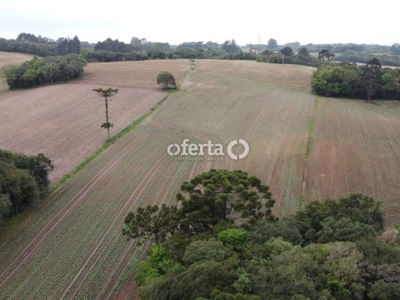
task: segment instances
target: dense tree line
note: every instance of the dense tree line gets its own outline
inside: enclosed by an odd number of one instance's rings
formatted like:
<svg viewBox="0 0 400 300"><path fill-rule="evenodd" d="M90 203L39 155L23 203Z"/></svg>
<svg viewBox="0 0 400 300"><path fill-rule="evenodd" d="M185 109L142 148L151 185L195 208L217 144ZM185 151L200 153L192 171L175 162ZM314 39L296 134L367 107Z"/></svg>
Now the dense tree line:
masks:
<svg viewBox="0 0 400 300"><path fill-rule="evenodd" d="M17 38L18 41L22 41L22 40L34 43L49 44L56 44L56 41L52 39L45 37L40 36L42 35L36 36L34 34L28 33L20 33Z"/></svg>
<svg viewBox="0 0 400 300"><path fill-rule="evenodd" d="M66 81L80 77L83 73L86 62L84 56L76 54L70 54L63 56L50 56L43 59L39 59L36 57L29 61L24 62L21 66L10 66L5 69L5 75L7 83L10 88L27 88L42 85Z"/></svg>
<svg viewBox="0 0 400 300"><path fill-rule="evenodd" d="M324 64L319 67L312 82L312 90L317 94L325 96L366 99L379 99L400 100L400 69L382 68L378 59L373 59L364 66L358 66L354 64L343 63L339 64Z"/></svg>
<svg viewBox="0 0 400 300"><path fill-rule="evenodd" d="M43 57L59 55L66 55L72 53L80 54L81 44L79 39L76 35L73 39L67 38L60 38L56 41L48 38L39 36L37 38L35 35L27 33L22 33L18 35L16 40L0 38L0 51L9 52L16 52L30 54L39 56Z"/></svg>
<svg viewBox="0 0 400 300"><path fill-rule="evenodd" d="M256 55L247 52L239 51L235 53L229 53L221 48L213 48L205 50L197 48L177 48L169 51L152 49L144 50L134 50L128 53L104 51L105 50L91 51L82 51L82 53L88 62L102 62L125 61L131 61L155 59L217 59L240 60L242 59L247 60L256 60Z"/></svg>
<svg viewBox="0 0 400 300"><path fill-rule="evenodd" d="M57 55L57 44L51 44L37 43L31 42L24 40L8 40L0 37L0 51L9 52L14 52L30 54L39 56L44 57Z"/></svg>
<svg viewBox="0 0 400 300"><path fill-rule="evenodd" d="M99 41L95 46L95 51L100 50L114 52L127 53L133 51L133 46L130 44L125 44L124 42L120 42L118 39L114 40L110 39L112 38L107 38L105 41L101 42Z"/></svg>
<svg viewBox="0 0 400 300"><path fill-rule="evenodd" d="M35 203L41 198L45 196L49 185L48 174L53 168L51 161L42 154L35 156L28 156L0 149L0 225L5 223L6 220L21 213L28 207Z"/></svg>
<svg viewBox="0 0 400 300"><path fill-rule="evenodd" d="M140 263L134 279L140 288L141 299L219 300L223 299L242 300L265 300L370 299L400 299L400 250L398 232L386 241L378 238L384 230L384 218L381 203L361 194L354 194L336 201L330 200L311 202L293 216L278 219L270 213L274 202L268 186L263 185L259 179L240 171L212 170L196 177L182 186L182 192L177 195L180 206L149 206L128 214L123 232L127 237L137 239L153 239L156 243L149 253L146 260Z"/></svg>
<svg viewBox="0 0 400 300"><path fill-rule="evenodd" d="M73 53L78 54L80 54L81 46L81 44L79 39L76 35L73 39L67 38L59 38L57 42L57 54L60 55L65 55Z"/></svg>
<svg viewBox="0 0 400 300"><path fill-rule="evenodd" d="M377 53L377 52L382 53L388 53L391 51L391 47L382 45L372 44L357 44L349 43L345 44L341 43L335 44L336 43L328 44L316 44L310 43L303 46L308 48L310 52L318 52L322 50L322 49L326 49L331 52L336 53L354 52Z"/></svg>
<svg viewBox="0 0 400 300"><path fill-rule="evenodd" d="M356 52L348 52L337 56L335 59L336 61L353 63L354 62L362 63L366 63L375 57L377 57L381 63L382 65L393 66L400 66L400 56L396 54L389 54L391 53L377 55L372 53Z"/></svg>

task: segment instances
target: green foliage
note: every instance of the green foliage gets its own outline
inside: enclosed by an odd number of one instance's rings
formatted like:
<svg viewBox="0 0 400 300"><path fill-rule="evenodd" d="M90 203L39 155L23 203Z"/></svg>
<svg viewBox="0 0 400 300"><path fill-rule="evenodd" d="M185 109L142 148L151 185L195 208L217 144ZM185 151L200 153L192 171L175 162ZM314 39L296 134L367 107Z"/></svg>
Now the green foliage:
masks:
<svg viewBox="0 0 400 300"><path fill-rule="evenodd" d="M329 61L336 56L335 55L335 54L328 52L330 51L326 49L322 49L318 54L318 59L325 61Z"/></svg>
<svg viewBox="0 0 400 300"><path fill-rule="evenodd" d="M12 203L8 195L0 194L0 226L3 225L5 220L9 217L11 213Z"/></svg>
<svg viewBox="0 0 400 300"><path fill-rule="evenodd" d="M324 218L323 223L323 227L321 231L317 234L319 243L324 243L336 241L354 241L366 239L367 240L373 240L377 238L377 234L373 226L361 223L357 221L352 221L349 217L344 217L337 220L333 217Z"/></svg>
<svg viewBox="0 0 400 300"><path fill-rule="evenodd" d="M145 284L146 280L159 277L166 274L170 270L174 270L179 269L180 266L172 260L168 258L168 254L165 249L163 245L157 245L152 247L146 261L140 262L137 271L135 275L135 280L140 287Z"/></svg>
<svg viewBox="0 0 400 300"><path fill-rule="evenodd" d="M269 50L264 50L261 54L257 56L257 61L261 62L276 63L295 64L304 65L317 66L318 63L316 58L312 57L308 52L307 48L303 47L300 49L298 54L294 55L293 49L289 47L285 47L277 53Z"/></svg>
<svg viewBox="0 0 400 300"><path fill-rule="evenodd" d="M247 239L247 231L242 229L232 228L219 232L218 235L218 239L224 243L224 245L235 248L239 248L243 246Z"/></svg>
<svg viewBox="0 0 400 300"><path fill-rule="evenodd" d="M46 59L39 59L36 57L29 61L25 62L19 66L10 66L5 69L5 77L10 88L26 88L59 82L63 82L80 77L83 73L84 69L83 68L87 63L85 58L81 55L75 54L69 54L64 56L47 57Z"/></svg>
<svg viewBox="0 0 400 300"><path fill-rule="evenodd" d="M48 174L53 168L51 161L42 154L35 156L29 156L0 149L0 223L4 223L5 220L20 213L43 197L47 194L47 189L49 185Z"/></svg>
<svg viewBox="0 0 400 300"><path fill-rule="evenodd" d="M211 298L208 300L261 300L261 298L255 295L250 295L239 293L235 294L222 292L218 290L213 290L211 294ZM195 300L202 300L202 299L206 300L208 299L202 298L198 298Z"/></svg>
<svg viewBox="0 0 400 300"><path fill-rule="evenodd" d="M157 84L161 85L166 89L171 88L176 89L176 84L174 76L169 72L165 71L162 71L158 74L157 79Z"/></svg>
<svg viewBox="0 0 400 300"><path fill-rule="evenodd" d="M268 40L268 49L274 49L278 47L278 44L276 40L272 38Z"/></svg>
<svg viewBox="0 0 400 300"><path fill-rule="evenodd" d="M293 217L267 220L253 217L258 215L257 208L245 219L241 216L242 210L235 211L237 203L251 196L270 194L268 188L256 177L250 177L243 171L212 170L195 177L182 185L182 192L176 196L181 203L170 212L161 215L156 207L149 207L147 215L144 208L128 215L127 221L137 220L145 230L134 229L132 237L153 235L153 219L159 219L165 232L163 243L152 249L146 261L141 263L136 274L136 281L140 288L141 299L250 299L282 300L329 299L347 300L354 299L397 299L400 280L400 248L398 244L383 244L375 239L383 230L384 221L380 203L367 196L355 194L337 201L329 200L307 204ZM238 211L241 228L234 227L235 215ZM255 197L252 205L261 199Z"/></svg>
<svg viewBox="0 0 400 300"><path fill-rule="evenodd" d="M227 52L230 53L234 53L241 52L241 51L240 47L236 44L235 40L231 39L233 40L228 40L223 43L221 47L223 49Z"/></svg>
<svg viewBox="0 0 400 300"><path fill-rule="evenodd" d="M360 52L358 51L349 51L341 54L336 57L335 56L335 60L343 62L354 63L367 63L375 57L378 58L382 65L389 66L400 66L400 58L399 53L376 53L377 51Z"/></svg>
<svg viewBox="0 0 400 300"><path fill-rule="evenodd" d="M398 282L386 282L382 280L378 281L372 285L371 290L368 294L368 299L385 300L400 299L400 283Z"/></svg>
<svg viewBox="0 0 400 300"><path fill-rule="evenodd" d="M312 258L312 256L298 250L294 252L289 251L279 255L273 256L266 266L261 267L257 273L253 274L254 288L255 294L266 300L285 300L297 295L303 295L306 297L313 299L317 299L318 292L317 289L316 282L319 276L319 269L317 264Z"/></svg>
<svg viewBox="0 0 400 300"><path fill-rule="evenodd" d="M325 260L322 265L327 277L327 288L336 299L362 299L362 295L364 291L363 280L362 282L361 273L358 266L362 258L362 254L357 249L356 245L353 243L336 242L331 244Z"/></svg>
<svg viewBox="0 0 400 300"><path fill-rule="evenodd" d="M302 237L298 228L295 220L287 218L276 222L271 222L263 220L258 221L249 228L248 227L250 241L255 242L253 243L263 244L271 238L274 237L282 237L282 239L289 242L294 245L298 245L301 241Z"/></svg>
<svg viewBox="0 0 400 300"><path fill-rule="evenodd" d="M186 249L185 256L184 254L183 260L186 265L190 265L194 263L199 262L206 260L211 260L221 262L225 260L232 255L230 250L224 247L223 243L214 239L211 239L207 241L202 240L200 241L196 241L190 244Z"/></svg>
<svg viewBox="0 0 400 300"><path fill-rule="evenodd" d="M168 273L162 281L154 281L141 288L140 295L141 299L145 300L146 299L163 300L170 299L191 300L199 297L208 298L210 295L212 290L217 289L223 291L229 291L229 286L233 284L234 274L227 265L214 261L203 261L191 265L184 271Z"/></svg>
<svg viewBox="0 0 400 300"><path fill-rule="evenodd" d="M293 249L293 245L289 242L285 241L280 237L276 238L274 237L270 239L265 243L265 247L270 256L274 256L282 254Z"/></svg>
<svg viewBox="0 0 400 300"><path fill-rule="evenodd" d="M154 237L154 239L157 244L165 241L168 234L175 232L177 224L175 220L176 208L175 206L169 207L162 205L160 209L158 206L148 206L145 208L140 207L134 212L130 212L125 219L125 226L122 231L123 235L127 236L128 239L136 239L134 238L148 239Z"/></svg>
<svg viewBox="0 0 400 300"><path fill-rule="evenodd" d="M192 234L197 234L203 232L207 232L222 220L232 221L233 222L238 219L243 219L252 221L263 218L274 220L276 219L272 216L271 208L275 204L268 186L261 184L261 181L255 177L249 177L247 173L239 170L235 171L221 170L212 170L209 172L203 173L197 176L189 182L184 182L182 186L182 193L177 194L177 199L181 202L182 206L179 212L182 222L181 229L186 232Z"/></svg>
<svg viewBox="0 0 400 300"><path fill-rule="evenodd" d="M370 100L379 92L382 87L382 68L381 64L378 59L374 58L372 60L367 63L367 65L362 67L363 71L362 78L362 85L365 91L366 97L369 101Z"/></svg>
<svg viewBox="0 0 400 300"><path fill-rule="evenodd" d="M320 66L312 82L312 89L314 93L325 96L334 97L359 98L371 100L375 98L384 99L400 99L400 70L394 70L387 68L382 70L380 63L377 59L373 59L365 66L358 67L358 65L343 63L339 65L332 65L326 64Z"/></svg>
<svg viewBox="0 0 400 300"><path fill-rule="evenodd" d="M288 47L284 47L284 48L280 50L280 54L281 53L286 56L289 57L291 57L294 53L292 48Z"/></svg>
<svg viewBox="0 0 400 300"><path fill-rule="evenodd" d="M57 51L58 55L65 55L73 53L78 54L80 53L81 45L79 38L76 35L73 39L67 38L60 38L57 42Z"/></svg>
<svg viewBox="0 0 400 300"><path fill-rule="evenodd" d="M338 225L332 225L333 220L327 224L331 227L323 232L325 238L331 237L336 238L343 232L343 239L338 240L353 239L358 234L348 227L356 225L365 232L369 232L371 236L382 233L384 226L384 219L381 204L380 202L375 202L373 198L358 194L353 194L348 197L342 198L337 202L330 200L326 200L323 202L313 201L303 209L296 213L295 218L297 221L299 230L303 237L303 242L308 243L313 242L317 242L325 225L324 220L329 217L333 218L336 222L343 218L349 218L354 225L349 224L349 221L344 220ZM355 222L370 226L370 228L358 224ZM339 230L337 233L333 230Z"/></svg>

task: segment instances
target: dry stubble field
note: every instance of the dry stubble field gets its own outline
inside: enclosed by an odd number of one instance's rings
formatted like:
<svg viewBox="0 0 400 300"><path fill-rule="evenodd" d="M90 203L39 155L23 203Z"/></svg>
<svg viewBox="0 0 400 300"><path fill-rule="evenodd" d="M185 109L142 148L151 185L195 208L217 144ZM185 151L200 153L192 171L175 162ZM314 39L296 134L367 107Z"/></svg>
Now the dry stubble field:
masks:
<svg viewBox="0 0 400 300"><path fill-rule="evenodd" d="M25 217L2 237L0 245L0 297L11 299L63 298L68 299L128 299L133 289L132 273L145 249L125 240L120 234L125 214L139 205L174 202L174 196L183 181L211 168L243 169L259 177L270 186L277 201L275 212L280 215L292 213L300 207L300 197L305 194L308 200L345 195L351 192L364 192L380 198L388 210L398 207L398 191L396 183L400 179L399 156L399 138L400 118L387 102L384 107L358 101L318 98L308 92L313 69L305 67L230 61L196 61L195 68L181 86L182 91L173 94L141 125L123 137L43 202L42 207ZM196 143L211 141L225 144L234 139L243 138L249 142L251 149L248 157L240 162L225 157L221 160L177 160L167 156L166 149L171 142L181 143L185 137ZM310 137L312 148L308 159L306 158L307 146ZM395 221L394 214L388 213L390 221Z"/></svg>
<svg viewBox="0 0 400 300"><path fill-rule="evenodd" d="M110 133L115 134L148 111L167 94L160 90L155 81L159 70L169 69L179 80L190 67L188 61L146 61L136 62L89 64L85 69L84 78L70 83L43 87L33 89L12 91L0 90L0 147L14 151L29 154L43 153L52 160L56 170L49 175L53 184L65 174L71 171L104 143L107 137L106 131L99 126L105 122L104 98L98 97L91 89L99 87L107 88L111 86L120 90L118 94L112 98L109 104L110 121L115 124ZM11 53L10 60L14 63L28 56ZM4 58L9 53L0 53Z"/></svg>

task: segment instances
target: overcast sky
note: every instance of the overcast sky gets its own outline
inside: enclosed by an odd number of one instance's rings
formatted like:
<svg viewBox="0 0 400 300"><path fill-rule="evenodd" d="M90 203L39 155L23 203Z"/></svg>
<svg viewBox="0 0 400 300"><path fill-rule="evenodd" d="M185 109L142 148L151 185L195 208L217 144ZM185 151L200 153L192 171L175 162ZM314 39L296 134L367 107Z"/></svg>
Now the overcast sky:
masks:
<svg viewBox="0 0 400 300"><path fill-rule="evenodd" d="M310 1L292 0L270 1L221 1L215 0L185 1L181 0L101 1L70 0L66 1L34 0L10 0L0 11L0 37L15 39L19 33L24 32L56 39L60 37L72 37L77 34L81 41L98 42L110 37L128 43L133 36L145 38L149 41L169 42L174 45L186 41L213 41L221 43L228 39L235 39L238 44L258 43L258 36L261 35L261 43L267 43L269 38L275 38L279 44L298 41L302 44L313 43L360 43L390 45L400 42L399 10L400 4L397 0L363 1L342 0L328 1Z"/></svg>

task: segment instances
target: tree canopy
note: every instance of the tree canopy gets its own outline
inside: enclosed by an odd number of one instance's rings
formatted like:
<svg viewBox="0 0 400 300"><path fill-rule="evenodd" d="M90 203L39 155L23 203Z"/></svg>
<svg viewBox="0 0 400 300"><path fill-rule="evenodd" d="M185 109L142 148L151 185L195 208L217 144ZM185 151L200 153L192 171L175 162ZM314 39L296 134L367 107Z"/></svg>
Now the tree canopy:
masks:
<svg viewBox="0 0 400 300"><path fill-rule="evenodd" d="M114 89L110 87L111 88L105 89L101 88L93 89L93 91L97 93L100 97L104 98L105 102L105 108L106 122L101 125L101 127L107 129L108 139L109 140L111 136L110 135L110 128L114 127L113 126L113 124L109 122L108 105L108 99L118 93L119 90L118 89Z"/></svg>
<svg viewBox="0 0 400 300"><path fill-rule="evenodd" d="M276 49L278 46L278 44L276 40L272 38L268 40L268 48L271 49Z"/></svg>
<svg viewBox="0 0 400 300"><path fill-rule="evenodd" d="M5 77L10 88L26 88L66 81L78 78L84 73L84 67L87 63L85 58L81 55L73 54L67 54L69 55L61 56L48 57L41 59L35 57L31 60L26 62L19 66L10 66L5 69Z"/></svg>
<svg viewBox="0 0 400 300"><path fill-rule="evenodd" d="M141 208L127 216L125 224L136 224L131 228L125 228L123 233L133 238L159 233L158 244L151 249L146 259L140 263L135 279L139 287L141 299L194 299L198 300L223 299L274 300L299 299L396 299L400 297L400 268L397 261L400 256L400 243L383 244L376 237L383 232L384 222L381 204L370 197L359 194L354 194L336 201L330 200L310 202L294 215L278 220L254 204L264 199L255 197L258 192L269 193L267 188L257 178L240 171L214 170L199 175L182 185L182 191L178 195L179 205ZM235 218L244 212L250 212L247 217ZM250 193L254 202L247 202ZM264 211L264 216L258 215L258 211ZM235 212L236 207L244 209ZM271 194L265 199L273 199Z"/></svg>
<svg viewBox="0 0 400 300"><path fill-rule="evenodd" d="M164 89L170 89L168 88L176 89L176 83L173 74L167 71L162 71L158 74L157 79L157 84L162 85Z"/></svg>
<svg viewBox="0 0 400 300"><path fill-rule="evenodd" d="M374 59L364 66L358 66L355 64L350 64L346 63L321 65L316 73L312 82L312 89L314 93L325 96L334 97L356 98L369 100L374 99L400 100L400 70L387 68L382 69L379 60Z"/></svg>
<svg viewBox="0 0 400 300"><path fill-rule="evenodd" d="M34 156L27 156L22 154L0 149L0 225L4 224L4 221L17 215L46 195L49 184L48 173L54 168L50 160L42 154Z"/></svg>

